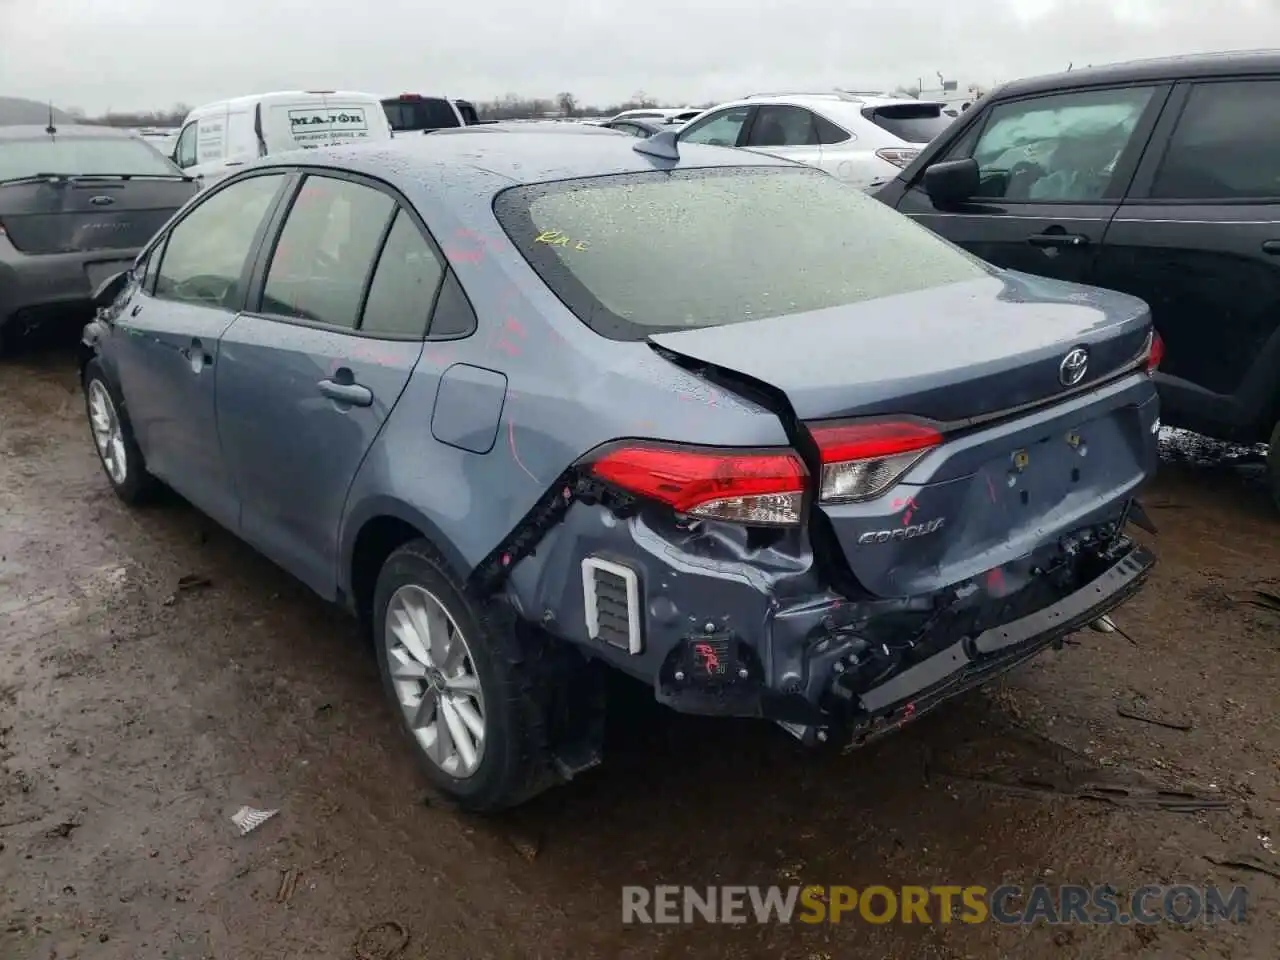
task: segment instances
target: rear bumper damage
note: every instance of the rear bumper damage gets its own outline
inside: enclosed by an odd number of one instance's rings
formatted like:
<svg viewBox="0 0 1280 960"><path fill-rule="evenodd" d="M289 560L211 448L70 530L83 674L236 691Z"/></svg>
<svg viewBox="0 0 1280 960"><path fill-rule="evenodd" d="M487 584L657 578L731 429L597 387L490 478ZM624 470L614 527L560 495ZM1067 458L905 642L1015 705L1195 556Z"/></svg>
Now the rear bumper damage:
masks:
<svg viewBox="0 0 1280 960"><path fill-rule="evenodd" d="M753 531L713 521L679 521L635 502L619 502L586 481L560 487L543 516L530 517L525 545L499 554L505 591L520 615L588 654L652 686L658 700L683 713L772 719L806 742L838 738L858 745L896 728L946 700L1013 667L1107 613L1136 592L1154 564L1154 557L1121 533L1132 516L1129 503L1110 505L1089 516L1070 534L996 570L932 594L913 597L852 599L831 587L804 529Z"/></svg>

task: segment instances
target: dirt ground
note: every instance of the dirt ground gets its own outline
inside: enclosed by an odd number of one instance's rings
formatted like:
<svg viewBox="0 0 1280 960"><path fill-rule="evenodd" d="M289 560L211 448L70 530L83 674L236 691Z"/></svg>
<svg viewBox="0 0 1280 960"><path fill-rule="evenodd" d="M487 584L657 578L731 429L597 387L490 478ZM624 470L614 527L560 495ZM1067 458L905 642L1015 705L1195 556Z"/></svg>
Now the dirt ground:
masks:
<svg viewBox="0 0 1280 960"><path fill-rule="evenodd" d="M1221 464L1219 453L1170 444L1162 475L1146 500L1161 531L1152 541L1161 563L1146 591L1114 617L1122 633L1080 633L1068 646L859 753L806 753L780 730L761 724L682 718L635 697L619 697L603 767L497 820L469 819L431 802L384 705L373 659L347 619L179 501L130 512L112 496L91 448L71 356L65 351L34 349L0 362L0 958L313 958L654 957L917 958L1270 957L1280 936L1280 863L1270 839L1280 827L1280 619L1254 591L1280 593L1280 522L1253 467ZM623 926L620 888L625 884L1029 884L1108 883L1123 894L1147 883L1245 884L1249 898L1246 924L1128 926L868 925ZM1223 808L1188 813L1070 796L1085 781L1165 786L1218 800ZM243 804L280 813L243 838L228 819ZM1156 714L1172 727L1129 718L1117 711ZM396 927L409 936L402 952L387 950ZM1215 864L1247 859L1263 870ZM179 591L180 577L208 580Z"/></svg>

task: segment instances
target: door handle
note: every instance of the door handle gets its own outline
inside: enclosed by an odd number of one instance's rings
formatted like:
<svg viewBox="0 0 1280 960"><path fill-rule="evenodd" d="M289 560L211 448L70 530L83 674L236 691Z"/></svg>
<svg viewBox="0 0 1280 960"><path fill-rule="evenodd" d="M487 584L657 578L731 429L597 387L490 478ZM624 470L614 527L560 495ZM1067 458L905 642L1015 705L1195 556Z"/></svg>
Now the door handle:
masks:
<svg viewBox="0 0 1280 960"><path fill-rule="evenodd" d="M1062 232L1046 232L1029 236L1027 240L1031 245L1042 248L1057 248L1086 246L1089 242L1089 238L1085 235L1073 234Z"/></svg>
<svg viewBox="0 0 1280 960"><path fill-rule="evenodd" d="M1267 240L1262 243L1262 250L1265 254L1274 255L1280 255L1280 240L1273 239L1271 240Z"/></svg>
<svg viewBox="0 0 1280 960"><path fill-rule="evenodd" d="M354 406L367 407L373 403L373 393L368 387L355 383L342 383L327 378L318 382L319 391L325 396L337 402Z"/></svg>
<svg viewBox="0 0 1280 960"><path fill-rule="evenodd" d="M190 346L179 349L180 355L190 363L193 372L198 373L205 367L213 364L213 356L206 352L200 339L193 337Z"/></svg>

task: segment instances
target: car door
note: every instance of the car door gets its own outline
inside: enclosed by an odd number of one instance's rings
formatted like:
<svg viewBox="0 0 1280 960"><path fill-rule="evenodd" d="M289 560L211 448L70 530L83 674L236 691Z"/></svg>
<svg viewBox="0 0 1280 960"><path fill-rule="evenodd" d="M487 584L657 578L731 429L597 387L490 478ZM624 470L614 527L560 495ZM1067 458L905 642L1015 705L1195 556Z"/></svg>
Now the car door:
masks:
<svg viewBox="0 0 1280 960"><path fill-rule="evenodd" d="M978 195L944 210L935 206L921 185L922 170L900 199L896 208L948 239L999 266L1077 282L1091 282L1099 246L1130 180L1169 90L1167 85L1154 84L1101 89L1075 90L992 104L961 131L939 160L976 159L982 181Z"/></svg>
<svg viewBox="0 0 1280 960"><path fill-rule="evenodd" d="M748 121L756 108L750 105L736 105L711 113L681 130L677 138L683 142L732 147L741 145Z"/></svg>
<svg viewBox="0 0 1280 960"><path fill-rule="evenodd" d="M217 521L232 528L238 515L237 499L219 452L214 399L219 336L231 324L243 302L258 245L287 176L281 172L265 172L222 185L206 194L168 229L148 260L147 282L117 319L117 367L127 409L148 469Z"/></svg>
<svg viewBox="0 0 1280 960"><path fill-rule="evenodd" d="M1179 83L1129 193L1105 236L1098 282L1140 296L1148 302L1167 349L1161 369L1161 388L1167 419L1209 433L1250 442L1265 440L1280 401L1280 126L1269 120L1280 100L1280 76Z"/></svg>
<svg viewBox="0 0 1280 960"><path fill-rule="evenodd" d="M360 464L401 393L421 353L431 308L445 270L418 219L398 197L376 182L328 171L306 176L286 214L282 209L278 241L261 255L249 307L222 336L217 384L219 433L224 455L241 497L240 535L323 595L332 591L339 521L346 494Z"/></svg>
<svg viewBox="0 0 1280 960"><path fill-rule="evenodd" d="M747 129L743 144L748 149L820 167L822 157L814 115L808 110L798 106L782 104L766 104L758 107Z"/></svg>

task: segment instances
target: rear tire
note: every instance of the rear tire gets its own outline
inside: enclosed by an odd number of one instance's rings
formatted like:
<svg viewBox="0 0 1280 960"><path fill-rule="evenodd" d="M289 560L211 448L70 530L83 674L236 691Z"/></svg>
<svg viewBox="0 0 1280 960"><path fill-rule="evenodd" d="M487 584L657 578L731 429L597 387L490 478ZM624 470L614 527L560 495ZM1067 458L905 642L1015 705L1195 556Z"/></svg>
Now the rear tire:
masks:
<svg viewBox="0 0 1280 960"><path fill-rule="evenodd" d="M402 545L387 558L377 580L372 613L372 633L384 687L426 777L438 792L464 810L486 813L517 806L555 783L547 746L546 694L538 677L539 653L536 641L520 637L513 613L503 603L473 598L428 541L421 539Z"/></svg>
<svg viewBox="0 0 1280 960"><path fill-rule="evenodd" d="M83 381L90 434L105 474L115 493L125 504L138 505L150 499L156 491L159 482L147 471L144 459L135 439L121 395L104 370L99 360L94 358L84 367Z"/></svg>
<svg viewBox="0 0 1280 960"><path fill-rule="evenodd" d="M1277 508L1280 509L1280 422L1277 423L1271 434L1267 456L1267 479L1272 499Z"/></svg>

